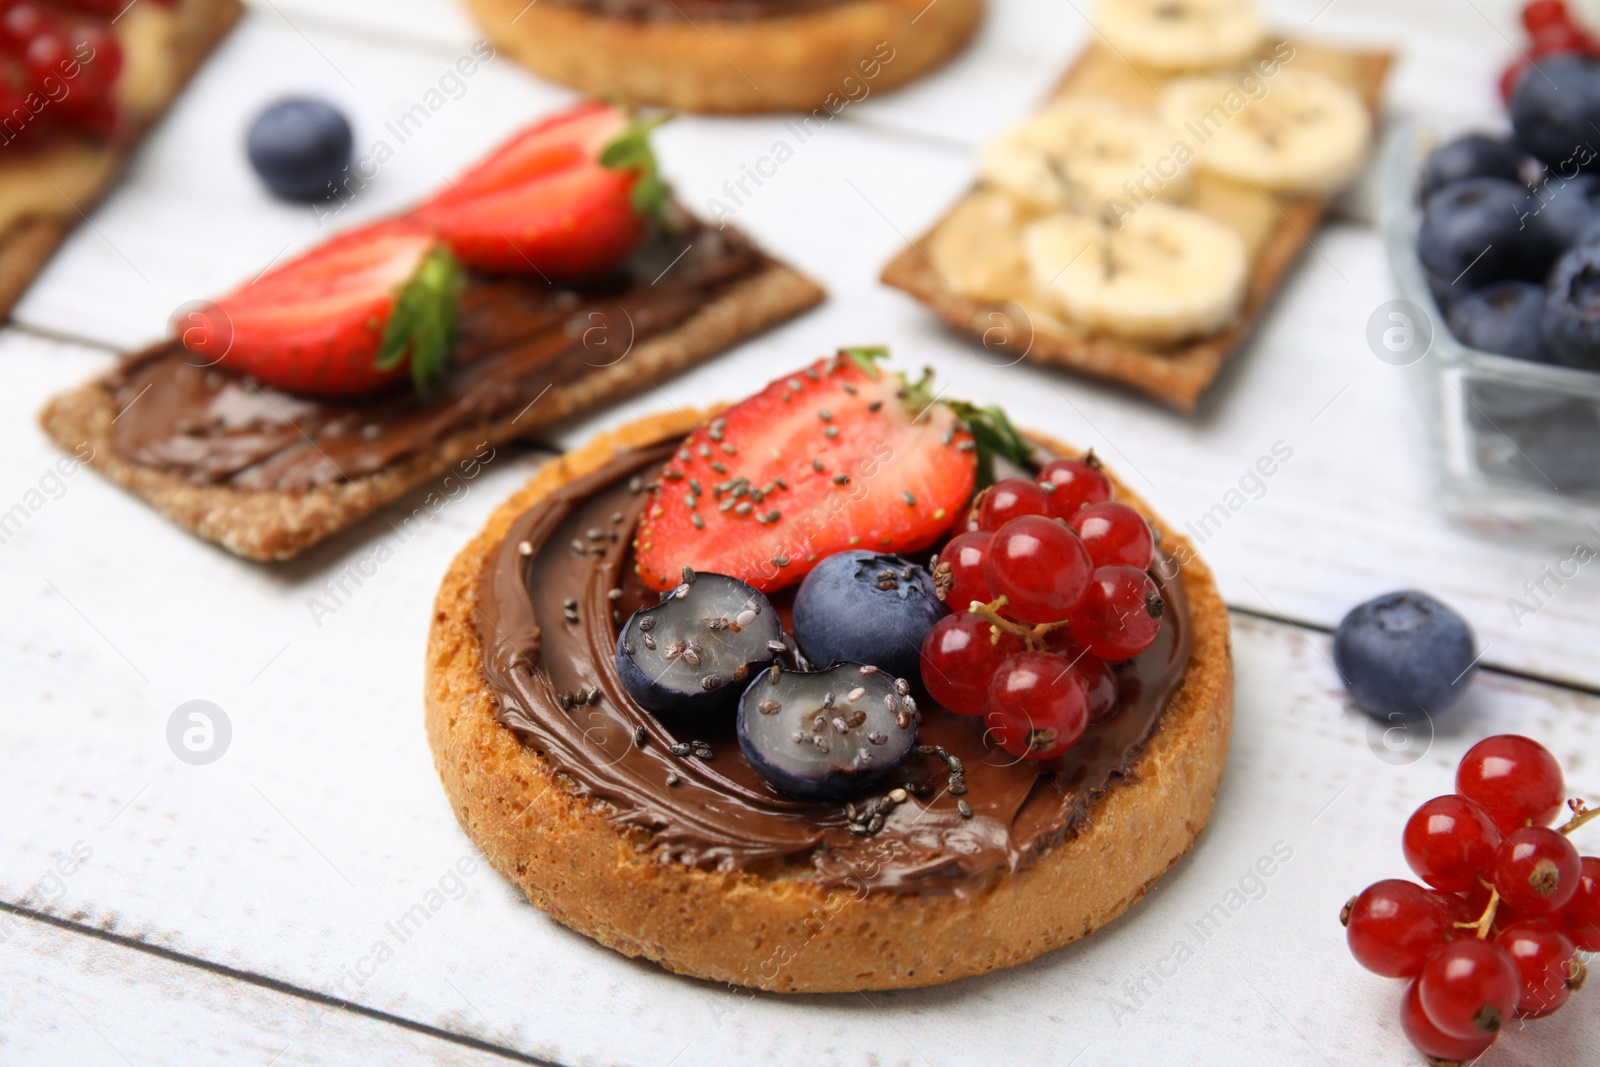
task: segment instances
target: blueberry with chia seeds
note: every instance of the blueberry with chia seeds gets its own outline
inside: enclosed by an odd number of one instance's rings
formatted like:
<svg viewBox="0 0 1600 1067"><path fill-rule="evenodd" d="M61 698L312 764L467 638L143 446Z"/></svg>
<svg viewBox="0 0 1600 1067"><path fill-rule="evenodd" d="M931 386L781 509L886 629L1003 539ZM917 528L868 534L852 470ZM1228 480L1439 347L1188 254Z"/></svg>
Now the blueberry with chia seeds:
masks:
<svg viewBox="0 0 1600 1067"><path fill-rule="evenodd" d="M1456 290L1474 289L1504 279L1542 280L1556 252L1555 243L1533 214L1538 204L1521 184L1500 178L1472 178L1450 184L1427 199L1417 244L1418 253L1427 271Z"/></svg>
<svg viewBox="0 0 1600 1067"><path fill-rule="evenodd" d="M1469 347L1518 359L1536 362L1549 361L1542 340L1540 326L1546 293L1541 286L1525 281L1510 280L1492 284L1478 291L1466 294L1453 302L1447 314L1448 326L1456 338Z"/></svg>
<svg viewBox="0 0 1600 1067"><path fill-rule="evenodd" d="M1457 702L1469 686L1476 660L1475 640L1468 624L1452 609L1421 592L1407 590L1386 594L1357 606L1340 623L1334 639L1334 663L1354 701L1376 719L1417 718L1442 711Z"/></svg>
<svg viewBox="0 0 1600 1067"><path fill-rule="evenodd" d="M1561 257L1546 283L1546 294L1541 320L1543 340L1553 362L1589 370L1600 370L1600 244L1585 244L1571 249Z"/></svg>
<svg viewBox="0 0 1600 1067"><path fill-rule="evenodd" d="M1564 174L1600 169L1600 159L1594 150L1596 125L1600 123L1600 63L1580 54L1564 53L1541 57L1532 77L1522 77L1510 101L1511 120L1518 142L1557 172Z"/></svg>
<svg viewBox="0 0 1600 1067"><path fill-rule="evenodd" d="M797 797L833 800L879 781L907 756L916 742L918 711L908 683L870 665L843 663L821 672L794 672L773 665L751 682L741 698L737 721L737 737L746 759L774 788Z"/></svg>
<svg viewBox="0 0 1600 1067"><path fill-rule="evenodd" d="M770 664L783 647L781 622L765 595L738 579L718 574L696 574L685 567L684 581L653 607L642 609L632 615L618 636L615 657L619 675L630 695L644 708L658 714L709 716L731 709L753 674Z"/></svg>
<svg viewBox="0 0 1600 1067"><path fill-rule="evenodd" d="M1424 162L1419 183L1421 195L1425 197L1451 183L1473 177L1491 177L1519 181L1526 154L1512 139L1481 134L1470 134L1451 141L1433 150Z"/></svg>

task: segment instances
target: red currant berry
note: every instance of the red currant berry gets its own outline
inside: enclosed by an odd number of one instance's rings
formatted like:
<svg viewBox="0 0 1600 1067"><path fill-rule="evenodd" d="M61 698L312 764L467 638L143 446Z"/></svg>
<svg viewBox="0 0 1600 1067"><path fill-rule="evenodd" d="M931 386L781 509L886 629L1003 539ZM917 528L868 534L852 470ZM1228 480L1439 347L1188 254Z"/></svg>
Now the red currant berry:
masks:
<svg viewBox="0 0 1600 1067"><path fill-rule="evenodd" d="M1072 636L1091 653L1105 660L1118 661L1131 658L1150 646L1158 635L1165 604L1155 584L1145 572L1129 566L1109 566L1096 569L1080 604L1069 615Z"/></svg>
<svg viewBox="0 0 1600 1067"><path fill-rule="evenodd" d="M995 532L1012 519L1029 515L1044 516L1048 514L1047 493L1039 485L1021 478L1011 478L997 482L985 492L979 508L978 525L980 530Z"/></svg>
<svg viewBox="0 0 1600 1067"><path fill-rule="evenodd" d="M1520 973L1521 985L1517 1011L1524 1016L1544 1016L1560 1008L1572 992L1572 983L1580 973L1574 944L1567 936L1543 920L1526 920L1510 925L1495 938L1494 943L1510 956Z"/></svg>
<svg viewBox="0 0 1600 1067"><path fill-rule="evenodd" d="M1068 521L1084 542L1096 567L1122 565L1148 570L1153 556L1154 544L1150 526L1138 512L1128 506L1114 502L1102 502L1081 508Z"/></svg>
<svg viewBox="0 0 1600 1067"><path fill-rule="evenodd" d="M1461 1039L1492 1037L1514 1014L1521 992L1521 976L1510 956L1493 943L1475 938L1465 938L1450 942L1427 962L1417 980L1419 998L1426 1017L1443 1033Z"/></svg>
<svg viewBox="0 0 1600 1067"><path fill-rule="evenodd" d="M1531 35L1552 26L1572 27L1571 17L1563 0L1533 0L1522 10L1521 21Z"/></svg>
<svg viewBox="0 0 1600 1067"><path fill-rule="evenodd" d="M1093 569L1087 550L1076 534L1064 524L1041 516L1026 516L1011 521L995 533L985 558L984 574L990 590L1007 598L1005 614L1020 621L1037 625L1064 619L1083 598Z"/></svg>
<svg viewBox="0 0 1600 1067"><path fill-rule="evenodd" d="M1346 924L1348 945L1355 959L1370 971L1385 977L1414 977L1420 973L1430 956L1441 948L1446 940L1449 920L1442 900L1437 894L1415 883L1397 879L1388 879L1371 885L1351 902Z"/></svg>
<svg viewBox="0 0 1600 1067"><path fill-rule="evenodd" d="M1049 515L1067 520L1083 506L1111 500L1112 488L1109 480L1099 468L1083 460L1063 458L1053 461L1042 468L1037 479L1040 484L1054 486L1049 495Z"/></svg>
<svg viewBox="0 0 1600 1067"><path fill-rule="evenodd" d="M70 35L74 55L81 64L78 89L97 100L106 98L122 69L123 57L120 45L114 35L92 22L82 22L72 27Z"/></svg>
<svg viewBox="0 0 1600 1067"><path fill-rule="evenodd" d="M1090 702L1090 725L1096 725L1114 716L1120 705L1119 687L1115 674L1105 661L1089 653L1072 638L1067 628L1050 631L1045 638L1047 647L1072 665L1084 679Z"/></svg>
<svg viewBox="0 0 1600 1067"><path fill-rule="evenodd" d="M57 32L45 32L34 36L27 45L23 55L31 80L38 85L47 75L59 79L63 76L62 64L70 57L70 49L66 40Z"/></svg>
<svg viewBox="0 0 1600 1067"><path fill-rule="evenodd" d="M1472 801L1454 794L1435 798L1422 804L1408 821L1403 834L1403 852L1412 870L1428 884L1448 892L1464 892L1476 885L1479 877L1489 872L1502 837L1488 815Z"/></svg>
<svg viewBox="0 0 1600 1067"><path fill-rule="evenodd" d="M1458 916L1457 921L1477 924L1488 907L1491 889L1479 882L1461 896L1453 895L1457 900L1463 900L1463 915ZM1499 898L1491 925L1491 934L1496 933L1508 926L1525 918L1503 900ZM1476 936L1476 929L1462 929L1457 932L1462 936ZM1484 873L1483 877L1491 877L1493 872L1492 868Z"/></svg>
<svg viewBox="0 0 1600 1067"><path fill-rule="evenodd" d="M1583 857L1576 891L1571 899L1555 915L1555 921L1580 950L1587 952L1600 952L1600 857Z"/></svg>
<svg viewBox="0 0 1600 1067"><path fill-rule="evenodd" d="M0 33L16 52L22 53L34 37L50 28L53 21L40 5L25 2L12 4L0 18Z"/></svg>
<svg viewBox="0 0 1600 1067"><path fill-rule="evenodd" d="M1578 888L1582 860L1573 845L1563 834L1546 827L1525 827L1506 835L1496 852L1493 871L1493 882L1501 897L1509 906L1528 916L1546 915L1562 907L1570 901Z"/></svg>
<svg viewBox="0 0 1600 1067"><path fill-rule="evenodd" d="M1089 722L1089 698L1083 678L1063 657L1044 650L1013 654L1000 666L989 687L985 716L989 737L1004 750L1025 760L1047 760L1065 753L1083 736Z"/></svg>
<svg viewBox="0 0 1600 1067"><path fill-rule="evenodd" d="M1401 1017L1402 1029L1415 1048L1425 1055L1441 1061L1463 1063L1477 1059L1494 1044L1495 1034L1479 1035L1464 1039L1445 1034L1430 1020L1424 1011L1419 994L1420 981L1413 981L1408 988L1402 1004Z"/></svg>
<svg viewBox="0 0 1600 1067"><path fill-rule="evenodd" d="M1552 754L1537 742L1523 736L1507 734L1490 737L1473 746L1458 766L1455 791L1481 805L1504 834L1529 824L1547 827L1560 815L1564 806L1565 790L1561 767Z"/></svg>
<svg viewBox="0 0 1600 1067"><path fill-rule="evenodd" d="M983 575L983 565L993 534L985 531L976 531L958 535L950 540L939 555L939 566L949 565L950 585L944 597L946 604L954 611L966 611L974 601L988 603L993 596Z"/></svg>
<svg viewBox="0 0 1600 1067"><path fill-rule="evenodd" d="M935 701L953 713L978 716L984 712L989 683L1000 665L1009 655L1024 650L1019 638L1001 632L996 641L994 628L985 620L968 612L957 612L943 618L932 628L923 642L921 654L921 674L924 685Z"/></svg>

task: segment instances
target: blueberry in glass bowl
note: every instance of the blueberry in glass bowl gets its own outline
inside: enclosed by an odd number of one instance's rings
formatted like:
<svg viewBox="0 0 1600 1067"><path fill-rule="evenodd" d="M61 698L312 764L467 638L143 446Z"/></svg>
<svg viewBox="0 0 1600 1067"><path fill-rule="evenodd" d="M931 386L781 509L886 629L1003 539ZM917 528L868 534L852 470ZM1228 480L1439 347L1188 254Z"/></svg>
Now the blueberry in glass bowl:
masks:
<svg viewBox="0 0 1600 1067"><path fill-rule="evenodd" d="M1429 273L1464 291L1506 279L1542 280L1557 250L1555 241L1542 225L1527 225L1528 218L1536 216L1538 205L1528 190L1517 182L1502 178L1472 177L1449 184L1426 198L1421 228L1417 238L1417 251Z"/></svg>
<svg viewBox="0 0 1600 1067"><path fill-rule="evenodd" d="M1491 533L1558 538L1593 537L1600 517L1600 361L1590 362L1600 309L1600 172L1581 160L1535 161L1523 130L1533 130L1543 159L1557 142L1558 123L1538 122L1526 107L1513 134L1475 132L1453 139L1415 122L1398 130L1387 146L1383 184L1386 245L1401 295L1432 327L1429 347L1406 371L1418 394L1434 463L1437 499L1451 517ZM1575 93L1568 105L1577 113L1588 93ZM1600 69L1579 63L1583 77ZM1591 115L1600 128L1600 106Z"/></svg>

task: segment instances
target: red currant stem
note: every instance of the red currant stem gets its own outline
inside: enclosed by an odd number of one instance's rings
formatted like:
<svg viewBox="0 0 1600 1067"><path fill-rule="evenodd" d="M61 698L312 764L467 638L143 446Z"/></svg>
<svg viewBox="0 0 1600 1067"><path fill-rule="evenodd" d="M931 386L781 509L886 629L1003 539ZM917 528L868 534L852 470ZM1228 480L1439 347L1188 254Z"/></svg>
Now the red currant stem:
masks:
<svg viewBox="0 0 1600 1067"><path fill-rule="evenodd" d="M1009 601L1004 594L988 604L975 600L970 603L968 611L990 622L993 629L992 642L998 643L999 633L1004 632L1023 641L1026 649L1031 651L1043 649L1045 645L1044 638L1051 631L1068 625L1067 620L1031 626L1025 626L1000 616L999 612Z"/></svg>
<svg viewBox="0 0 1600 1067"><path fill-rule="evenodd" d="M1569 806L1574 813L1573 817L1566 823L1556 829L1563 835L1569 835L1587 823L1600 817L1600 808L1589 808L1582 799L1574 799L1569 801Z"/></svg>
<svg viewBox="0 0 1600 1067"><path fill-rule="evenodd" d="M1489 935L1500 900L1497 888L1490 883L1480 878L1480 883L1490 890L1490 896L1484 911L1479 920L1471 922L1456 922L1452 925L1457 928L1468 929L1476 929L1478 939L1487 939Z"/></svg>

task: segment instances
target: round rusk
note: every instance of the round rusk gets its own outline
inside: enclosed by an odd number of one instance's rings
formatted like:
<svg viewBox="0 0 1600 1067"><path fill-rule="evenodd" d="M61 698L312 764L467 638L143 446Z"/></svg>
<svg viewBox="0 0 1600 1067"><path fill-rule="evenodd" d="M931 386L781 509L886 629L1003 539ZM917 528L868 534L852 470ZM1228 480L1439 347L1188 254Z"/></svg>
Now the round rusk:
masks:
<svg viewBox="0 0 1600 1067"><path fill-rule="evenodd" d="M1169 126L1155 115L1131 110L1109 99L1087 97L1058 100L986 146L982 155L982 179L1038 207L1052 209L1071 207L1099 210L1112 200L1181 199L1190 191L1190 174L1171 160L1177 138Z"/></svg>
<svg viewBox="0 0 1600 1067"><path fill-rule="evenodd" d="M1171 71L1203 70L1230 65L1250 56L1261 46L1266 34L1265 22L1254 0L1097 0L1094 11L1094 25L1114 49L1136 65Z"/></svg>
<svg viewBox="0 0 1600 1067"><path fill-rule="evenodd" d="M1236 75L1223 74L1177 78L1164 87L1159 107L1168 122L1206 131L1208 138L1198 151L1198 165L1216 173L1249 183L1267 191L1328 197L1352 181L1366 158L1372 136L1372 118L1357 92L1328 77L1314 72L1283 69L1267 82L1265 94L1253 98L1242 93Z"/></svg>
<svg viewBox="0 0 1600 1067"><path fill-rule="evenodd" d="M1070 320L1127 340L1163 344L1217 332L1237 315L1245 297L1249 259L1242 239L1232 230L1194 209L1151 201L1118 220L1107 214L1057 214L1033 223L1023 234L1024 250L1035 281L1049 293Z"/></svg>

